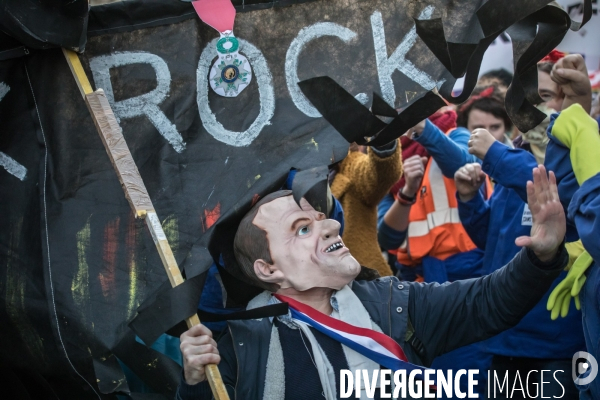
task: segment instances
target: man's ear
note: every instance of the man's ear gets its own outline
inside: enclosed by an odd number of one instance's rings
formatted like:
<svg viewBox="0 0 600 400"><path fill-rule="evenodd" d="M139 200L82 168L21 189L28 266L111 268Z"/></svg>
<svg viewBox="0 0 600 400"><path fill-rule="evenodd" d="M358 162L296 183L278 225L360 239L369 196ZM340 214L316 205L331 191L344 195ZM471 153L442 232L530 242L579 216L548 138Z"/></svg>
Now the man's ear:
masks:
<svg viewBox="0 0 600 400"><path fill-rule="evenodd" d="M283 273L273 265L272 265L261 259L259 259L254 262L254 271L259 280L269 283L279 284L283 281L284 277Z"/></svg>

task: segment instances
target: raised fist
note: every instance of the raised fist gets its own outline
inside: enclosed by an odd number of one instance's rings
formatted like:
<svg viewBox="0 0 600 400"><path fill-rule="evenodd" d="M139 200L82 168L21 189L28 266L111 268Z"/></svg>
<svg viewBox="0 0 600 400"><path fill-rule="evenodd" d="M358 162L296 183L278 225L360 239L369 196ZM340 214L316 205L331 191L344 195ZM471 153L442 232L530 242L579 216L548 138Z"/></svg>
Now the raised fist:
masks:
<svg viewBox="0 0 600 400"><path fill-rule="evenodd" d="M468 142L468 149L469 153L474 155L479 159L483 160L489 149L496 140L490 132L485 129L478 128L478 129L473 130L470 140Z"/></svg>
<svg viewBox="0 0 600 400"><path fill-rule="evenodd" d="M405 160L403 164L403 168L405 179L405 185L402 190L405 195L409 197L414 197L419 189L424 173L425 168L425 164L427 161L427 157L422 157L418 155L413 155Z"/></svg>
<svg viewBox="0 0 600 400"><path fill-rule="evenodd" d="M588 114L591 110L591 86L586 65L582 56L578 54L570 54L559 60L554 66L550 75L552 80L558 84L565 97L563 104L563 109L568 108L571 104L576 103L580 104Z"/></svg>
<svg viewBox="0 0 600 400"><path fill-rule="evenodd" d="M485 180L486 174L482 171L481 166L477 163L469 163L458 169L455 174L454 178L458 194L461 201L466 202L473 198Z"/></svg>

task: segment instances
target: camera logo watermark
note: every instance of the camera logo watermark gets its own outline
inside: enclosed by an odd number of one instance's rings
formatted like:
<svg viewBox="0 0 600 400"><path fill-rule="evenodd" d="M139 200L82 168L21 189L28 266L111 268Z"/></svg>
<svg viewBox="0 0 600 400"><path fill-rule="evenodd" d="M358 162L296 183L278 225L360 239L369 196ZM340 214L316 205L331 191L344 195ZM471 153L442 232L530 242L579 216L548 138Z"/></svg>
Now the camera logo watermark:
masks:
<svg viewBox="0 0 600 400"><path fill-rule="evenodd" d="M592 382L596 377L598 373L598 363L594 356L584 351L579 351L573 355L572 362L572 377L575 384L579 386L583 386Z"/></svg>

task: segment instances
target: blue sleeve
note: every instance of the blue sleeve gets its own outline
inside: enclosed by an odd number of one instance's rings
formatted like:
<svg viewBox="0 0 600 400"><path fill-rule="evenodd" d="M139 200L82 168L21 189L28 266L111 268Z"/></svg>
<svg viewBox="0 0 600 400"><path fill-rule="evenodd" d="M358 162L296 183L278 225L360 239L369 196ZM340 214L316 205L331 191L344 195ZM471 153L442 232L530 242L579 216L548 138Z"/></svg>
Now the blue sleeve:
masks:
<svg viewBox="0 0 600 400"><path fill-rule="evenodd" d="M291 190L292 188L293 181L297 172L297 170L295 169L291 169L289 172L284 186L283 189L286 189Z"/></svg>
<svg viewBox="0 0 600 400"><path fill-rule="evenodd" d="M489 149L483 161L482 169L486 173L499 184L516 192L524 202L527 202L527 195L526 186L528 180L533 180L532 170L537 166L537 162L534 156L526 150L520 149L512 149L496 140Z"/></svg>
<svg viewBox="0 0 600 400"><path fill-rule="evenodd" d="M490 216L490 209L489 202L486 202L479 191L472 199L466 202L462 202L457 193L457 198L460 221L471 239L479 249L485 250Z"/></svg>
<svg viewBox="0 0 600 400"><path fill-rule="evenodd" d="M470 133L466 128L460 127L453 130L449 135L445 135L441 130L428 120L426 120L426 126L422 133L415 140L423 146L434 159L440 168L444 176L453 180L455 172L466 163L481 162L473 155L468 153L468 142L470 137Z"/></svg>
<svg viewBox="0 0 600 400"><path fill-rule="evenodd" d="M555 120L560 114L556 113L551 115L550 123L547 129L547 135L550 139L547 145L544 165L548 171L553 171L556 177L558 188L559 198L566 212L567 212L576 192L581 189L573 170L570 155L570 149L566 147L556 138L552 135L552 131ZM580 236L575 223L571 218L567 218L567 227L566 238L567 242L579 240Z"/></svg>
<svg viewBox="0 0 600 400"><path fill-rule="evenodd" d="M406 238L407 234L407 230L402 231L398 231L390 227L382 220L378 227L378 241L381 248L385 250L395 250L399 248L402 244Z"/></svg>
<svg viewBox="0 0 600 400"><path fill-rule="evenodd" d="M332 197L334 201L334 205L331 212L329 216L329 218L333 219L339 222L341 226L340 229L340 236L344 235L343 234L344 228L344 212L341 204L332 194Z"/></svg>
<svg viewBox="0 0 600 400"><path fill-rule="evenodd" d="M212 399L212 393L208 379L195 385L189 385L185 383L184 379L181 379L180 384L177 390L176 395L176 400L193 400Z"/></svg>
<svg viewBox="0 0 600 400"><path fill-rule="evenodd" d="M598 238L600 235L600 174L597 174L583 183L573 197L569 206L569 218L574 220L579 235L585 248L596 262L600 264L600 246L598 246Z"/></svg>
<svg viewBox="0 0 600 400"><path fill-rule="evenodd" d="M380 202L377 209L378 217L378 227L382 222L384 217L387 212L391 207L395 200L392 194L388 193Z"/></svg>
<svg viewBox="0 0 600 400"><path fill-rule="evenodd" d="M384 217L387 212L395 201L393 196L388 193L379 204L378 209L378 240L380 247L386 250L394 250L399 248L406 238L407 230L403 231L398 231L388 226L384 221Z"/></svg>

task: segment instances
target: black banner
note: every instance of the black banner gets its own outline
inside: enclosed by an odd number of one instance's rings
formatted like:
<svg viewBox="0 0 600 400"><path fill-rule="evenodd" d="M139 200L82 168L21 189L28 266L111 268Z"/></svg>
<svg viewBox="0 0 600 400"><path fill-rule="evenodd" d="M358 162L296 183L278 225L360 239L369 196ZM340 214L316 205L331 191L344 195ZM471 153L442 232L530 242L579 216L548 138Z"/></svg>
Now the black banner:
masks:
<svg viewBox="0 0 600 400"><path fill-rule="evenodd" d="M105 90L178 262L188 279L203 273L221 251L226 251L238 220L258 197L281 187L291 167L304 170L336 163L346 155L348 144L320 114L297 85L301 81L326 75L368 108L377 93L390 107L399 108L412 104L452 75L417 35L414 19L444 18L444 28L458 38L467 36L460 28L473 17L483 1L449 1L325 0L294 4L290 2L234 2L238 11L234 31L252 68L253 82L235 98L220 97L209 88L208 72L217 55L215 45L218 33L197 19L190 4L175 0L120 2L92 8L89 15L67 14L89 22L89 33L81 59L93 87ZM118 359L158 393L171 397L177 385L178 373L176 363L137 342L128 326L143 301L152 296L168 279L145 223L135 219L61 50L37 50L18 34L9 39L11 52L0 60L0 255L0 361L15 373L14 386L34 398L42 390L53 391L58 398L111 398L116 393L129 393ZM83 46L80 36L56 39L55 45Z"/></svg>

